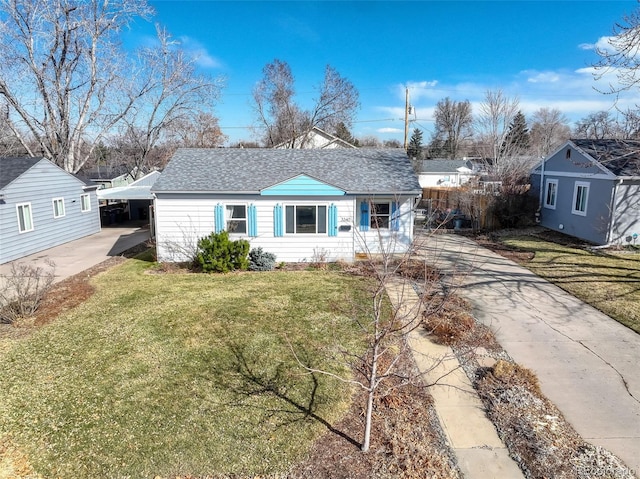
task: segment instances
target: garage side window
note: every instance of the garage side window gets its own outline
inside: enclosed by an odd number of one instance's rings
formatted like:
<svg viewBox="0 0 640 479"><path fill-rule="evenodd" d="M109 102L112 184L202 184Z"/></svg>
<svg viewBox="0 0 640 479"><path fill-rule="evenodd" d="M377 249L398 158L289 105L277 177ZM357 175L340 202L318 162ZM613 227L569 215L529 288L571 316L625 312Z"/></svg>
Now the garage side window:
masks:
<svg viewBox="0 0 640 479"><path fill-rule="evenodd" d="M90 195L88 194L84 194L82 195L81 196L81 211L83 212L87 212L91 210L91 206Z"/></svg>
<svg viewBox="0 0 640 479"><path fill-rule="evenodd" d="M56 198L52 200L53 206L53 214L54 218L58 218L63 217L65 216L64 199L62 198Z"/></svg>
<svg viewBox="0 0 640 479"><path fill-rule="evenodd" d="M557 194L558 186L558 180L551 179L546 180L545 196L544 207L551 209L556 209Z"/></svg>
<svg viewBox="0 0 640 479"><path fill-rule="evenodd" d="M587 208L589 192L590 183L586 182L581 182L577 181L575 184L573 202L572 213L577 215L586 216L587 212Z"/></svg>
<svg viewBox="0 0 640 479"><path fill-rule="evenodd" d="M25 203L16 205L17 211L17 215L19 230L20 233L23 233L31 231L34 229L33 222L31 204L29 203Z"/></svg>

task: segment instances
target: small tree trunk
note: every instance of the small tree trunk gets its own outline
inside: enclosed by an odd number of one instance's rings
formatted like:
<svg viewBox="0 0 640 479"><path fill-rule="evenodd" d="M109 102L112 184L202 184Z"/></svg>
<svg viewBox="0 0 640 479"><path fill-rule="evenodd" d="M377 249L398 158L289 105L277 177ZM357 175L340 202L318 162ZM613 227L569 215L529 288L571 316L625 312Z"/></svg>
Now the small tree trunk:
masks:
<svg viewBox="0 0 640 479"><path fill-rule="evenodd" d="M370 445L370 438L371 432L372 414L374 406L375 387L377 379L377 344L373 349L373 355L371 371L369 381L367 404L365 418L365 427L363 443L361 449L364 452L368 452Z"/></svg>

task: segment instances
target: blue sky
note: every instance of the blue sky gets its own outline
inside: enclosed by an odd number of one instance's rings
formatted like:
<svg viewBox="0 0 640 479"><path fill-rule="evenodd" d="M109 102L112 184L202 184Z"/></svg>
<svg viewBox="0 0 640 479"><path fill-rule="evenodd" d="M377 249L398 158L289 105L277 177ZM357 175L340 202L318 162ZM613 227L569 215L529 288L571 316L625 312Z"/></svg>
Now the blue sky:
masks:
<svg viewBox="0 0 640 479"><path fill-rule="evenodd" d="M225 77L225 85L215 111L230 143L253 138L247 127L255 123L251 108L251 91L261 78L263 66L277 58L289 64L295 77L298 101L303 105L314 98L314 88L322 79L324 68L328 63L353 83L360 93L361 107L351 131L354 135L403 140L405 88L409 88L412 105L416 111L410 128L421 127L427 140L433 130L433 110L437 102L446 97L478 104L487 90L501 89L510 97L518 96L522 111L528 116L541 107L558 108L573 122L592 112L612 108L614 98L596 92L591 67L596 58L592 47L611 33L615 22L638 7L636 0L572 1L328 1L316 2L294 1L196 1L152 0L157 16L152 20L163 24L186 50L196 55L203 73ZM153 24L137 21L128 34L127 42L140 42L153 33ZM621 98L620 104L624 107L632 105L638 93Z"/></svg>

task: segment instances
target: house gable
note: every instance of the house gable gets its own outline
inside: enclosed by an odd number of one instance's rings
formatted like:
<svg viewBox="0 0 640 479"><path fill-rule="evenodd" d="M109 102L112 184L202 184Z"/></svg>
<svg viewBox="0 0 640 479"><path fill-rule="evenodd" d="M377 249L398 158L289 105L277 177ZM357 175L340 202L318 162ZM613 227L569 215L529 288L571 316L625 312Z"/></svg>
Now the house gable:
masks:
<svg viewBox="0 0 640 479"><path fill-rule="evenodd" d="M263 196L341 196L347 193L343 190L328 184L315 179L306 175L302 174L290 179L264 189L259 193Z"/></svg>
<svg viewBox="0 0 640 479"><path fill-rule="evenodd" d="M601 164L589 154L574 144L573 141L568 141L546 159L544 161L545 176L550 175L563 176L577 178L583 178L594 177L604 179L615 179L615 175ZM541 165L537 165L533 170L534 174L540 174L541 170Z"/></svg>

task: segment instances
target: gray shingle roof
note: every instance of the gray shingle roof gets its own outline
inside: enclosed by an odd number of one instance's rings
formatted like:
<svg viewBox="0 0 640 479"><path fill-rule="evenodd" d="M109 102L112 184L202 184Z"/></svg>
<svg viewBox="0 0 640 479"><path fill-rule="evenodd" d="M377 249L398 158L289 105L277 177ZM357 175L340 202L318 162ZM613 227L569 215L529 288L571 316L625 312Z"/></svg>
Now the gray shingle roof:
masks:
<svg viewBox="0 0 640 479"><path fill-rule="evenodd" d="M0 189L4 188L32 167L42 159L41 157L0 157Z"/></svg>
<svg viewBox="0 0 640 479"><path fill-rule="evenodd" d="M572 139L570 141L601 164L610 171L617 176L640 176L640 140L594 139Z"/></svg>
<svg viewBox="0 0 640 479"><path fill-rule="evenodd" d="M473 166L470 161L461 159L457 160L445 159L429 159L421 161L421 172L426 173L453 173L457 172L457 169L463 167L472 170Z"/></svg>
<svg viewBox="0 0 640 479"><path fill-rule="evenodd" d="M343 190L350 194L382 194L419 193L421 189L410 162L404 150L384 149L332 149L328 150L282 149L219 149L179 149L174 155L153 188L152 192L202 192L255 193L300 175L305 175Z"/></svg>

